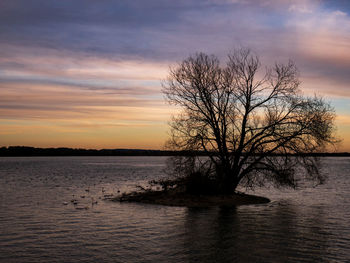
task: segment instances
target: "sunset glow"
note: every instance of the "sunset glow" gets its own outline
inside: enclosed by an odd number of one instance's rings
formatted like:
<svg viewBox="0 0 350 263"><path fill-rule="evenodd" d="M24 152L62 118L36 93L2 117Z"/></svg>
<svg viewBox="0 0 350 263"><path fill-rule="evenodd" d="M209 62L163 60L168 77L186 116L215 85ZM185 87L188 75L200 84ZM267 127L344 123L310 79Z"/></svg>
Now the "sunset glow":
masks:
<svg viewBox="0 0 350 263"><path fill-rule="evenodd" d="M91 1L81 1L12 0L0 2L0 146L21 145L40 147L117 148L162 149L167 137L168 128L167 123L175 109L164 101L161 84L169 72L169 68L189 55L202 51L224 58L229 51L241 46L250 48L260 55L262 63L270 66L277 62L287 62L289 58L294 61L300 70L301 86L304 95L321 95L334 106L337 116L338 136L343 140L336 151L350 151L350 1L302 0L294 1L284 0L266 1L239 0L177 1Z"/></svg>

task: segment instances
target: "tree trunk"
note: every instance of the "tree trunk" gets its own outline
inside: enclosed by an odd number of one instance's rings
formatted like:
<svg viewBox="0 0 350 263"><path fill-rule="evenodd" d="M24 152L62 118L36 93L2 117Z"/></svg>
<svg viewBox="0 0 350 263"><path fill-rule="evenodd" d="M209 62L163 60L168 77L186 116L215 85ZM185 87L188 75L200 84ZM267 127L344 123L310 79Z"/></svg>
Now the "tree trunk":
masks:
<svg viewBox="0 0 350 263"><path fill-rule="evenodd" d="M238 176L234 176L236 175L230 170L225 170L223 174L222 175L220 185L220 193L227 195L233 194L235 191L238 185L239 181L237 180Z"/></svg>

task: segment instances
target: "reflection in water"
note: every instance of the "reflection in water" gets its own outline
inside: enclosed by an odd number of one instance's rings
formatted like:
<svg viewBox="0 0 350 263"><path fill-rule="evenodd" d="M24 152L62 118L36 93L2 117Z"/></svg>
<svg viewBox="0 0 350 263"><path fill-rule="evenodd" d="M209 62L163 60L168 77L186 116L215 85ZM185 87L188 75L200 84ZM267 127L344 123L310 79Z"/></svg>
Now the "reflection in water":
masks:
<svg viewBox="0 0 350 263"><path fill-rule="evenodd" d="M236 210L236 208L222 208L220 209L213 208L209 209L188 209L186 216L186 237L185 246L189 251L189 262L236 262L239 256L238 237L236 227L239 225Z"/></svg>
<svg viewBox="0 0 350 263"><path fill-rule="evenodd" d="M329 234L322 228L326 225L322 220L323 216L323 212L321 208L305 211L299 211L291 204L276 204L274 205L263 205L251 207L227 207L207 209L188 209L186 215L185 230L186 228L184 247L187 252L189 262L329 262L332 257L337 257L336 251L329 251Z"/></svg>
<svg viewBox="0 0 350 263"><path fill-rule="evenodd" d="M126 189L137 183L141 183L162 175L165 162L164 157L72 157L50 158L0 158L0 262L211 262L346 262L350 257L350 191L350 182L347 177L350 171L350 158L328 158L323 160L331 170L329 183L315 188L296 191L267 189L258 189L257 194L266 196L273 200L270 204L237 207L207 208L200 209L126 203L118 203L101 200L104 194ZM78 199L78 206L70 202L73 196ZM91 198L99 202L95 205L91 204ZM88 209L76 209L77 206L82 207L88 206Z"/></svg>

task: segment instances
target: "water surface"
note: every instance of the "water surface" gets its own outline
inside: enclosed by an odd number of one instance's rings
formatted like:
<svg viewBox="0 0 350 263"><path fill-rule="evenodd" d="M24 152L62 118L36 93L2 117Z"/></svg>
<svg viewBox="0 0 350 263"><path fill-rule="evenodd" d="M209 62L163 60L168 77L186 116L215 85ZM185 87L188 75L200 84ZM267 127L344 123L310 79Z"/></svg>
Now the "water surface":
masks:
<svg viewBox="0 0 350 263"><path fill-rule="evenodd" d="M349 180L350 168L350 158L324 158L322 161L329 178L326 184L313 188L304 188L297 190L256 189L255 194L266 196L272 200L270 204L220 208L201 208L201 209L103 201L103 196L129 190L137 183L142 184L151 179L163 177L166 157L10 157L0 159L0 262L350 262L350 184ZM78 204L74 205L70 199L77 199Z"/></svg>

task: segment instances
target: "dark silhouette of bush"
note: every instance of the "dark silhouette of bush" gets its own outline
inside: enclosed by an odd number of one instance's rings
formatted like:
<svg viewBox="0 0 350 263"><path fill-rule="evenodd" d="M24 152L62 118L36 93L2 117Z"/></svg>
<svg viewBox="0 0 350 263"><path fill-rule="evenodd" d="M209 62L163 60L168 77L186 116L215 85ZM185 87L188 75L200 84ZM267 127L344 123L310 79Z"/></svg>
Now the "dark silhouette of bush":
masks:
<svg viewBox="0 0 350 263"><path fill-rule="evenodd" d="M217 180L216 179L211 177L207 174L203 174L202 172L198 171L197 172L191 173L185 180L186 193L190 194L199 195L209 195L218 194L220 193Z"/></svg>

